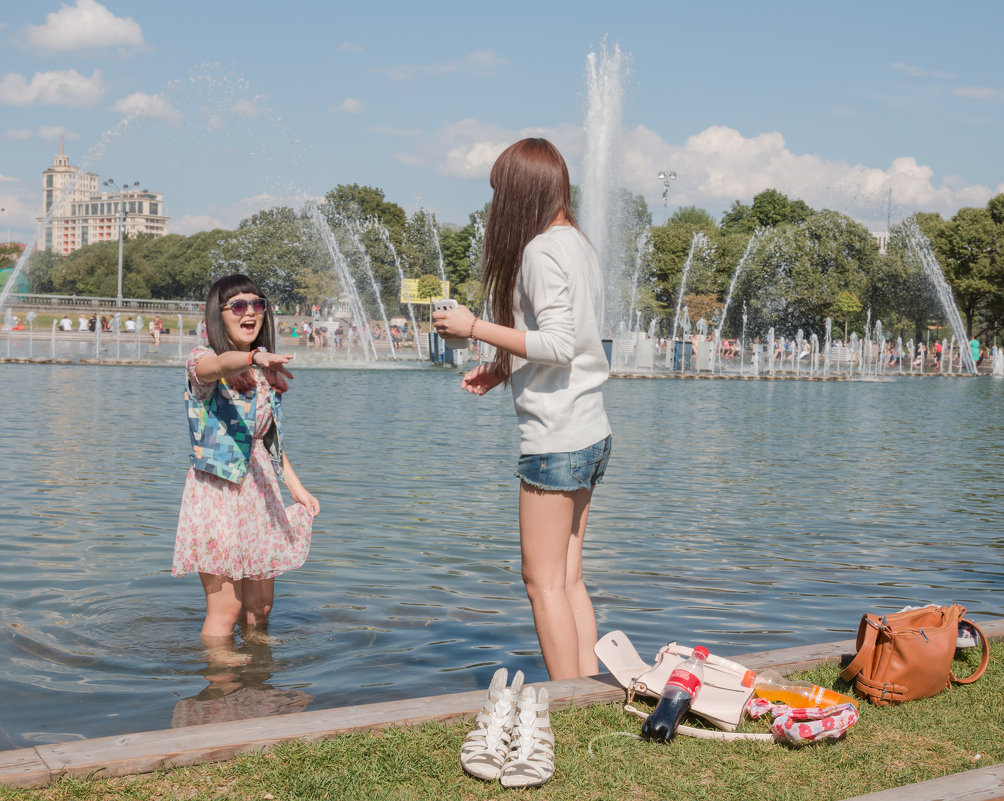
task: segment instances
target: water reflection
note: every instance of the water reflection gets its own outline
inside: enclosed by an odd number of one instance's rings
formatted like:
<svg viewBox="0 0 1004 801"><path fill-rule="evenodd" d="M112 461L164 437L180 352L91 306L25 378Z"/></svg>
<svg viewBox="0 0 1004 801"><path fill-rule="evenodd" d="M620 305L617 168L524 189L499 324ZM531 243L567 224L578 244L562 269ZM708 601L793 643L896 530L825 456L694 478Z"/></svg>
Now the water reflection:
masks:
<svg viewBox="0 0 1004 801"><path fill-rule="evenodd" d="M221 643L205 651L206 666L200 671L208 684L196 695L182 699L174 707L171 723L173 728L254 718L304 711L313 697L299 688L279 689L268 683L274 673L280 673L287 666L274 659L266 633L254 632L238 646L231 642Z"/></svg>
<svg viewBox="0 0 1004 801"><path fill-rule="evenodd" d="M456 374L446 370L299 370L284 406L287 445L301 477L323 504L306 565L278 579L267 648L237 640L247 665L222 664L204 652L199 636L205 601L196 576L173 580L169 575L178 510L188 462L180 367L3 365L0 519L0 748L153 729L227 710L292 709L308 694L310 710L485 687L497 665L523 670L531 681L545 677L519 569L514 462L518 447L511 402L503 391L477 398L458 391ZM863 611L932 602L962 602L976 619L1003 614L1001 475L1004 470L1004 423L999 418L1004 381L982 378L901 380L869 383L610 381L606 395L616 445L609 471L594 500L583 562L601 630L623 629L646 657L668 640L703 641L722 655L851 638Z"/></svg>

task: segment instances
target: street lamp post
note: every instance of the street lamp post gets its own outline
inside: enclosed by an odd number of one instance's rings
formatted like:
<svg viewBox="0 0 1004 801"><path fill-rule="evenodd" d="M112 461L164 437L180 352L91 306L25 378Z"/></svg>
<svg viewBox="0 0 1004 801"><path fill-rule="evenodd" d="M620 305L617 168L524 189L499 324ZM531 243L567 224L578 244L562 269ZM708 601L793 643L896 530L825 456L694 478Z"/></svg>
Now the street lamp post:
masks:
<svg viewBox="0 0 1004 801"><path fill-rule="evenodd" d="M658 177L663 183L664 189L662 195L664 202L664 226L668 221L668 203L670 183L673 180L677 179L677 174L673 171L662 170L658 172Z"/></svg>
<svg viewBox="0 0 1004 801"><path fill-rule="evenodd" d="M118 254L117 291L117 306L121 307L123 300L122 280L123 274L123 245L124 231L127 215L125 207L124 193L130 188L126 183L121 189L116 185L113 179L110 178L102 183L118 193L119 201L119 210L117 216L119 223ZM133 188L140 186L137 180L133 185Z"/></svg>

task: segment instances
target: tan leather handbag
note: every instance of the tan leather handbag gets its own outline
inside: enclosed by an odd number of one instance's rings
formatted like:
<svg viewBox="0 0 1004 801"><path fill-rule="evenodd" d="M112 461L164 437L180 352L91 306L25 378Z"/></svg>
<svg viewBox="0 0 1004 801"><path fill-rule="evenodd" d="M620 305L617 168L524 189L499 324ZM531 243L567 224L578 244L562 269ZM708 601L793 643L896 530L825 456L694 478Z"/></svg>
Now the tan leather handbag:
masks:
<svg viewBox="0 0 1004 801"><path fill-rule="evenodd" d="M964 621L977 631L982 648L981 662L972 675L961 679L953 675L952 666L958 635L958 625L966 611L965 607L955 604L951 606L929 606L886 615L865 614L862 618L857 637L857 655L840 676L846 681L853 681L858 695L880 706L933 696L945 689L953 682L964 684L975 682L984 672L989 662L989 645L983 632L971 621Z"/></svg>

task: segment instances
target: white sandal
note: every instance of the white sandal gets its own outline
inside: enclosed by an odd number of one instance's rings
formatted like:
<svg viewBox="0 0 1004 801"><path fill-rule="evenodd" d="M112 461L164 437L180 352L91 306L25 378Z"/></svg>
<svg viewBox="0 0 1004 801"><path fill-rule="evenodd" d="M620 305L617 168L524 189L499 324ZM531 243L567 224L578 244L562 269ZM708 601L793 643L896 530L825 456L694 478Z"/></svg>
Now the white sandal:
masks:
<svg viewBox="0 0 1004 801"><path fill-rule="evenodd" d="M518 699L523 688L524 677L522 671L516 671L510 687L505 687L508 674L506 668L498 668L488 688L488 695L484 705L475 720L475 727L466 737L462 747L460 761L464 770L474 777L488 781L495 781L498 777L508 754Z"/></svg>
<svg viewBox="0 0 1004 801"><path fill-rule="evenodd" d="M554 736L550 726L547 688L541 687L535 696L533 687L524 687L519 699L518 709L513 729L509 753L499 778L501 785L508 788L540 786L550 780L554 773Z"/></svg>

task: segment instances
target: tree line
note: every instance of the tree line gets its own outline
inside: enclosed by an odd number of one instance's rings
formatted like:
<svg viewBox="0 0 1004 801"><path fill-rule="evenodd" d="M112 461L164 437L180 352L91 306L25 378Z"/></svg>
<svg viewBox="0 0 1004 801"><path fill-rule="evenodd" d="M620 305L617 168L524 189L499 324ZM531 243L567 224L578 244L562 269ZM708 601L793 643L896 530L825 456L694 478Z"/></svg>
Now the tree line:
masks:
<svg viewBox="0 0 1004 801"><path fill-rule="evenodd" d="M815 209L770 188L746 204L736 201L719 221L697 207L679 208L664 225L654 225L643 197L623 191L620 198L623 238L619 259L627 266L620 296L630 296L643 321L656 320L659 331L669 330L678 302L688 307L691 321L703 317L730 337L765 332L770 325L780 334L822 332L826 317L840 330L862 330L867 320L882 320L887 335L918 339L932 326L945 325L942 307L934 286L910 246L907 222L894 225L886 254L863 225L835 211ZM407 312L401 301L401 277L419 279L423 291L431 294L441 274L451 283L451 295L479 309L484 302L479 281L481 228L488 206L470 214L466 226L440 224L432 213L420 208L410 216L378 188L353 184L332 188L313 214L283 206L263 211L242 220L235 230L214 230L183 236L128 238L123 251L123 295L130 297L202 301L212 280L234 270L250 274L282 309L335 304L346 293L332 264L332 250L318 229L318 218L326 224L366 312L376 317L375 283L388 316ZM1004 333L1004 194L993 197L983 208L962 208L950 219L922 212L911 218L926 237L962 315L968 335L986 341ZM114 297L117 283L118 242L90 244L63 258L52 252L33 253L27 266L31 292ZM682 299L680 282L696 234L703 234L701 250L693 254ZM17 256L0 250L0 267ZM573 186L573 206L580 195Z"/></svg>

